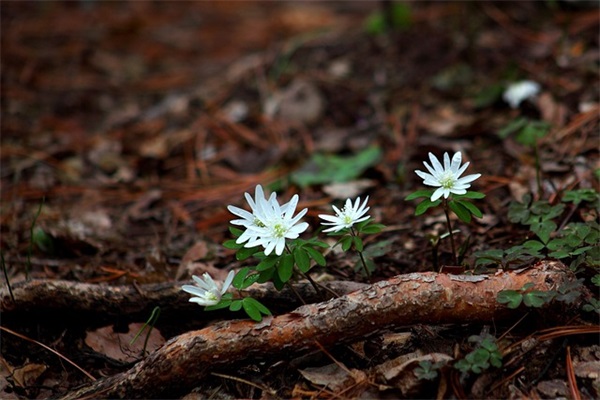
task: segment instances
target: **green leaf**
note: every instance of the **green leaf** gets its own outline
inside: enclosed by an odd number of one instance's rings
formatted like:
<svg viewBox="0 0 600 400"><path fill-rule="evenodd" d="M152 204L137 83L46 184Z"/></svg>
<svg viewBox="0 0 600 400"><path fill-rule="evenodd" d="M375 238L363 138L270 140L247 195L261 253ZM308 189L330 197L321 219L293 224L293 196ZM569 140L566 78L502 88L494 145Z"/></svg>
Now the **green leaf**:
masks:
<svg viewBox="0 0 600 400"><path fill-rule="evenodd" d="M468 224L471 220L471 215L468 209L466 208L461 204L454 200L452 200L448 202L448 204L449 208L457 215L460 220Z"/></svg>
<svg viewBox="0 0 600 400"><path fill-rule="evenodd" d="M520 130L527 125L528 119L524 117L518 117L512 121L503 128L496 133L500 138L505 139L510 135Z"/></svg>
<svg viewBox="0 0 600 400"><path fill-rule="evenodd" d="M598 200L599 194L593 189L579 189L577 190L565 191L562 198L562 202L571 202L578 206L582 202L592 202Z"/></svg>
<svg viewBox="0 0 600 400"><path fill-rule="evenodd" d="M285 284L290 279L293 273L294 258L291 254L285 254L281 256L279 264L277 269L280 280Z"/></svg>
<svg viewBox="0 0 600 400"><path fill-rule="evenodd" d="M418 204L415 210L415 216L417 216L421 215L426 212L429 208L437 206L441 203L441 200L437 200L433 202L428 198L428 199L423 200L422 202Z"/></svg>
<svg viewBox="0 0 600 400"><path fill-rule="evenodd" d="M522 246L527 249L537 252L541 250L545 247L544 244L536 240L527 240L529 241L524 242Z"/></svg>
<svg viewBox="0 0 600 400"><path fill-rule="evenodd" d="M245 298L246 302L250 303L262 314L267 315L271 315L271 313L269 309L257 300L253 298L249 297Z"/></svg>
<svg viewBox="0 0 600 400"><path fill-rule="evenodd" d="M311 247L305 247L305 250L312 259L320 266L325 266L326 264L326 260L324 256L318 251L315 249Z"/></svg>
<svg viewBox="0 0 600 400"><path fill-rule="evenodd" d="M452 196L456 199L481 199L486 197L487 196L483 193L474 191L466 191L468 192L463 195L454 195Z"/></svg>
<svg viewBox="0 0 600 400"><path fill-rule="evenodd" d="M459 200L454 200L457 202L467 209L472 215L478 218L482 218L483 216L482 212L473 204L471 202Z"/></svg>
<svg viewBox="0 0 600 400"><path fill-rule="evenodd" d="M248 248L244 247L239 249L236 253L236 258L239 262L240 261L247 259L252 256L261 250L257 247Z"/></svg>
<svg viewBox="0 0 600 400"><path fill-rule="evenodd" d="M298 170L292 173L290 177L291 181L299 186L303 187L334 182L346 182L357 178L361 176L365 170L373 166L380 160L382 152L380 148L376 146L370 146L356 154L351 156L341 156L332 154L314 153L312 157Z"/></svg>
<svg viewBox="0 0 600 400"><path fill-rule="evenodd" d="M243 300L239 299L238 300L234 300L229 307L230 311L236 312L240 310L242 307Z"/></svg>
<svg viewBox="0 0 600 400"><path fill-rule="evenodd" d="M244 310L249 317L255 321L259 322L262 320L262 316L260 312L254 303L250 301L252 299L248 297L242 300L242 305Z"/></svg>
<svg viewBox="0 0 600 400"><path fill-rule="evenodd" d="M229 226L229 230L232 235L236 238L238 238L243 232L244 231L240 229L232 226Z"/></svg>
<svg viewBox="0 0 600 400"><path fill-rule="evenodd" d="M310 259L308 254L306 250L302 248L295 248L293 251L293 255L295 263L302 272L307 272L310 268Z"/></svg>
<svg viewBox="0 0 600 400"><path fill-rule="evenodd" d="M548 243L551 234L556 230L557 226L554 222L550 220L545 221L537 222L530 226L531 231L535 233L540 239L544 244Z"/></svg>
<svg viewBox="0 0 600 400"><path fill-rule="evenodd" d="M223 245L225 248L235 250L242 248L245 245L241 244L237 244L235 239L231 239L224 242Z"/></svg>
<svg viewBox="0 0 600 400"><path fill-rule="evenodd" d="M543 138L550 130L550 125L543 121L529 121L517 134L515 138L517 142L530 147L534 147L539 139Z"/></svg>
<svg viewBox="0 0 600 400"><path fill-rule="evenodd" d="M357 236L354 236L353 239L354 246L357 251L362 252L364 249L363 242L361 238Z"/></svg>
<svg viewBox="0 0 600 400"><path fill-rule="evenodd" d="M353 241L352 236L344 236L340 241L340 242L342 246L342 250L346 252L351 248Z"/></svg>
<svg viewBox="0 0 600 400"><path fill-rule="evenodd" d="M425 189L423 190L418 190L406 196L404 200L408 201L413 200L419 198L431 198L432 195L435 190L436 189Z"/></svg>
<svg viewBox="0 0 600 400"><path fill-rule="evenodd" d="M273 268L280 258L280 256L274 255L269 255L260 262L259 263L256 267L257 272L258 271L264 271Z"/></svg>
<svg viewBox="0 0 600 400"><path fill-rule="evenodd" d="M523 296L523 302L526 306L538 308L543 306L546 302L548 296L546 292L536 291L527 292Z"/></svg>
<svg viewBox="0 0 600 400"><path fill-rule="evenodd" d="M372 234L379 233L386 227L384 226L386 225L373 223L374 224L369 224L364 226L356 230L360 233L367 234Z"/></svg>
<svg viewBox="0 0 600 400"><path fill-rule="evenodd" d="M595 285L599 287L600 287L600 274L596 274L595 276L591 278L591 282Z"/></svg>
<svg viewBox="0 0 600 400"><path fill-rule="evenodd" d="M529 204L531 200L531 195L528 193L522 197L523 202L512 201L509 205L508 216L510 222L515 223L520 223L525 224L530 217L531 213L529 209Z"/></svg>
<svg viewBox="0 0 600 400"><path fill-rule="evenodd" d="M232 286L237 289L241 289L245 288L243 284L246 277L250 271L250 267L244 267L238 271L232 281Z"/></svg>
<svg viewBox="0 0 600 400"><path fill-rule="evenodd" d="M500 304L506 304L508 308L513 309L518 308L521 303L523 299L523 295L519 291L511 290L503 290L499 291L496 299Z"/></svg>

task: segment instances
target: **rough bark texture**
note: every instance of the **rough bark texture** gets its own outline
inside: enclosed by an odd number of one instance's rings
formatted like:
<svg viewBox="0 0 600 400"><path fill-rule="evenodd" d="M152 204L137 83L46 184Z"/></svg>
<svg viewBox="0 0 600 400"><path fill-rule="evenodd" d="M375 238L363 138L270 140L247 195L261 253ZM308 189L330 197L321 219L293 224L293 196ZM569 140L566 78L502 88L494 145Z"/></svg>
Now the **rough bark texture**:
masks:
<svg viewBox="0 0 600 400"><path fill-rule="evenodd" d="M485 322L516 316L521 312L508 309L496 301L496 295L500 290L519 289L531 282L534 290L549 291L575 278L560 262L545 262L520 272L502 272L488 276L475 276L428 273L414 273L400 276L374 284L352 293L326 302L303 306L290 313L276 317L265 318L260 324L250 321L224 321L201 330L189 332L171 339L161 348L129 370L114 376L91 383L66 395L64 399L98 398L130 398L173 397L189 391L211 372L226 368L230 369L250 361L254 362L259 359L288 357L317 348L316 341L324 346L353 341L394 325Z"/></svg>
<svg viewBox="0 0 600 400"><path fill-rule="evenodd" d="M0 289L0 310L4 313L23 313L29 311L56 313L67 311L74 313L95 313L109 318L124 315L148 315L155 306L160 306L164 313L174 311L195 313L196 318L215 318L211 313L198 313L198 304L189 302L190 295L181 290L182 284L193 284L193 282L173 282L132 286L112 286L60 280L32 280L20 282L13 287L14 302L11 298L7 288ZM296 295L287 286L280 292L276 291L271 284L267 284L250 288L243 294L257 299L270 307L274 305L276 309L286 312L302 305ZM333 281L324 284L330 289L342 296L367 285L355 282ZM322 301L310 284L301 283L294 285L295 289L307 303ZM333 296L323 291L328 298Z"/></svg>

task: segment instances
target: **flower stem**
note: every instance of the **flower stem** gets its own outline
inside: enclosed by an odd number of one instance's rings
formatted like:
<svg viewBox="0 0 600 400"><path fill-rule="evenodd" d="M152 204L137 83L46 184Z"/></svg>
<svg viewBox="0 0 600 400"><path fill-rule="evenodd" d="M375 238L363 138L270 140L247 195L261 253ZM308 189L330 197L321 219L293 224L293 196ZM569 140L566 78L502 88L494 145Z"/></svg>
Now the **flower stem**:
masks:
<svg viewBox="0 0 600 400"><path fill-rule="evenodd" d="M444 198L443 203L443 207L445 214L450 238L452 251L455 266L456 265L458 265L458 261L456 251L455 243L449 214L448 200Z"/></svg>
<svg viewBox="0 0 600 400"><path fill-rule="evenodd" d="M358 250L356 250L359 255L362 265L367 277L368 277L370 280L371 276L370 272L366 264L365 258L364 257L363 252L357 249ZM357 236L357 234L353 227L351 227L350 230L352 236Z"/></svg>

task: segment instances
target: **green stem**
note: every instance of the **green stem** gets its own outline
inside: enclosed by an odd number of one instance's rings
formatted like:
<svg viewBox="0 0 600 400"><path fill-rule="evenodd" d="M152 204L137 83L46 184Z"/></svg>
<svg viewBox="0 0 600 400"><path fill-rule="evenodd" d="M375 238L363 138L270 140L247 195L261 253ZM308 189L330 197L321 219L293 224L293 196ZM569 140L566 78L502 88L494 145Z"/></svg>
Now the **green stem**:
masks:
<svg viewBox="0 0 600 400"><path fill-rule="evenodd" d="M362 251L359 251L358 249L356 250L359 255L362 265L367 277L370 279L371 277L370 271L369 271ZM352 226L350 229L351 235L356 237L358 235L357 234Z"/></svg>
<svg viewBox="0 0 600 400"><path fill-rule="evenodd" d="M449 214L448 200L444 198L443 203L443 207L445 214L450 238L452 251L455 266L456 265L458 265L458 261L456 251L455 243Z"/></svg>

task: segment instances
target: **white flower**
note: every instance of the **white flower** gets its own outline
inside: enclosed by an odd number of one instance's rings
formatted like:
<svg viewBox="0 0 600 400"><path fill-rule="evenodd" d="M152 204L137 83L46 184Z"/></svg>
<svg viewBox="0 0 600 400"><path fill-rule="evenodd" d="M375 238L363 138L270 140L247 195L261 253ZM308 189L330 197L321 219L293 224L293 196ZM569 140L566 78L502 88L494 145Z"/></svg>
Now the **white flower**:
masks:
<svg viewBox="0 0 600 400"><path fill-rule="evenodd" d="M236 219L231 221L231 224L243 226L247 229L237 238L236 243L240 244L246 242L254 242L258 236L255 231L247 228L254 227L265 227L256 216L257 211L263 207L263 204L268 202L275 198L276 194L272 193L269 199L266 199L261 185L257 185L255 189L255 200L247 193L244 194L247 201L250 206L252 212L249 212L243 209L230 205L227 207L230 212L235 215L243 219Z"/></svg>
<svg viewBox="0 0 600 400"><path fill-rule="evenodd" d="M355 203L353 205L351 199L347 199L344 206L341 211L334 204L332 207L336 214L335 216L329 215L319 215L320 218L329 222L322 222L322 225L329 225L333 226L323 231L324 232L336 232L345 228L349 228L356 223L364 221L371 217L367 215L363 216L371 208L366 206L369 198L368 195L361 206L360 201L360 197L357 198Z"/></svg>
<svg viewBox="0 0 600 400"><path fill-rule="evenodd" d="M533 81L527 80L520 81L510 84L504 92L503 97L504 101L508 103L512 108L518 108L521 102L535 96L539 93L541 88L539 84Z"/></svg>
<svg viewBox="0 0 600 400"><path fill-rule="evenodd" d="M228 289L231 284L234 277L234 271L231 270L219 290L219 286L208 273L204 273L202 279L194 275L192 277L195 282L195 285L183 285L182 290L195 296L189 299L190 302L194 302L204 306L208 306L215 305L219 303L223 295Z"/></svg>
<svg viewBox="0 0 600 400"><path fill-rule="evenodd" d="M307 222L298 223L301 218L307 213L306 207L295 216L293 216L299 199L295 194L289 202L281 207L277 201L276 196L272 195L268 200L262 201L258 201L254 210L254 216L257 220L257 223L247 226L248 234L252 239L245 244L245 247L263 246L265 255L269 255L274 250L277 255L282 255L286 239L295 239L309 227Z"/></svg>
<svg viewBox="0 0 600 400"><path fill-rule="evenodd" d="M444 153L444 164L443 166L433 154L429 152L429 156L432 166L428 165L426 161L423 163L429 172L429 174L416 169L415 173L424 180L425 185L438 187L431 196L431 201L435 201L443 195L447 199L451 193L459 195L463 195L470 186L470 182L474 181L482 175L480 174L473 174L460 178L460 175L466 170L470 163L468 162L461 166L462 156L460 151L453 155L451 163L448 153Z"/></svg>

